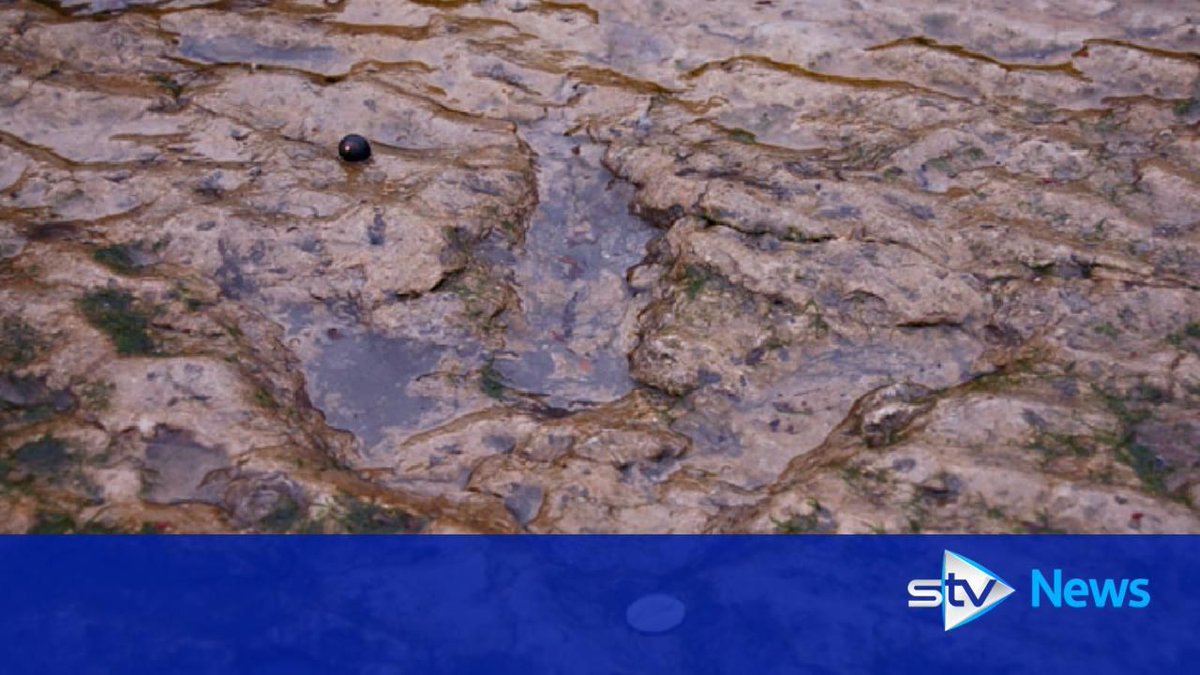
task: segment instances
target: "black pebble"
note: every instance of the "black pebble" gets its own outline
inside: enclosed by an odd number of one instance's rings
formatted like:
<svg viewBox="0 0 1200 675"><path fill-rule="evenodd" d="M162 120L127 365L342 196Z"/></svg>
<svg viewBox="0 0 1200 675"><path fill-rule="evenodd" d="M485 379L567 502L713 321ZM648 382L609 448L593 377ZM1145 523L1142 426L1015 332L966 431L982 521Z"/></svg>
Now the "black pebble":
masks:
<svg viewBox="0 0 1200 675"><path fill-rule="evenodd" d="M371 151L369 143L365 137L357 134L351 134L346 136L339 142L338 149L339 154L342 159L348 162L359 162L367 160L371 155Z"/></svg>

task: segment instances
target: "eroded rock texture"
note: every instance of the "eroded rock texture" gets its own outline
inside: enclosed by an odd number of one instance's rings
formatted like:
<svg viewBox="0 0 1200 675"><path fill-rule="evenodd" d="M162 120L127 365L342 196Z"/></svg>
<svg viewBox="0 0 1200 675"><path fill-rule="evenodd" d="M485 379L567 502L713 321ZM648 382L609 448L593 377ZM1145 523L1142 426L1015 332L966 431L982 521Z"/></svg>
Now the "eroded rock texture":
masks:
<svg viewBox="0 0 1200 675"><path fill-rule="evenodd" d="M969 10L930 10L928 2L535 2L17 0L0 5L0 524L4 532L1055 532L1200 532L1200 20L1193 7L1175 1L971 2ZM339 162L335 143L348 132L370 137L375 155L362 166Z"/></svg>

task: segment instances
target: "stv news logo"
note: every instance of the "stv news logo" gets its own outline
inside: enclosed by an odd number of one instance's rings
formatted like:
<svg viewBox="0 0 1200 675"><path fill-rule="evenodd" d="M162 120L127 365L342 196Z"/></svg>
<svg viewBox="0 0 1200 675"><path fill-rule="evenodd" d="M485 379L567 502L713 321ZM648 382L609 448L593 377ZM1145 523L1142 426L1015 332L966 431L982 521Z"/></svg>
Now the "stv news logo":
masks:
<svg viewBox="0 0 1200 675"><path fill-rule="evenodd" d="M948 551L944 552L942 578L929 580L914 579L908 584L909 607L942 607L944 628L948 631L975 620L993 609L1015 592L1013 588L993 573L971 560Z"/></svg>
<svg viewBox="0 0 1200 675"><path fill-rule="evenodd" d="M943 557L943 571L940 579L913 579L908 584L909 608L942 607L944 631L948 631L974 621L998 606L1015 593L1015 589L990 570L967 558L946 550ZM1128 579L1064 578L1063 569L1054 569L1049 576L1038 569L1032 569L1030 584L1030 605L1034 610L1044 607L1078 609L1091 607L1143 609L1150 605L1149 579Z"/></svg>

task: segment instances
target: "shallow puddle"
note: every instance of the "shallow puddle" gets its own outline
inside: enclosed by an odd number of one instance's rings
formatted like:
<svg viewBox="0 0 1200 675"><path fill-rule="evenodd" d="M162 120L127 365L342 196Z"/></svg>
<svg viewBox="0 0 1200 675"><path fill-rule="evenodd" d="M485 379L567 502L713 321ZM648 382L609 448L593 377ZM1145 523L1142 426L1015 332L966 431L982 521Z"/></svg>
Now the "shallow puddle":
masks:
<svg viewBox="0 0 1200 675"><path fill-rule="evenodd" d="M495 368L511 387L544 398L547 404L558 407L606 402L620 398L633 388L626 355L635 336L633 318L645 299L635 298L625 282L626 271L645 257L645 246L657 233L630 213L633 187L614 178L599 162L602 149L581 139L562 136L561 125L545 124L524 134L537 156L538 205L526 231L523 245L515 252L512 279L521 307L506 318L505 351L496 359Z"/></svg>
<svg viewBox="0 0 1200 675"><path fill-rule="evenodd" d="M314 309L295 308L286 314L289 325L289 339L300 346L309 397L332 427L352 432L359 441L362 453L369 456L377 445L388 439L401 443L409 435L434 428L478 407L478 392L472 374L483 366L484 356L478 344L465 337L453 345L412 336L385 334L321 308Z"/></svg>
<svg viewBox="0 0 1200 675"><path fill-rule="evenodd" d="M324 411L331 425L354 432L368 448L379 442L386 431L412 432L430 424L430 415L446 420L454 411L437 415L440 403L435 399L410 392L410 388L419 378L433 374L443 350L400 339L361 334L346 336L330 342L309 369L311 380L311 394L317 407Z"/></svg>

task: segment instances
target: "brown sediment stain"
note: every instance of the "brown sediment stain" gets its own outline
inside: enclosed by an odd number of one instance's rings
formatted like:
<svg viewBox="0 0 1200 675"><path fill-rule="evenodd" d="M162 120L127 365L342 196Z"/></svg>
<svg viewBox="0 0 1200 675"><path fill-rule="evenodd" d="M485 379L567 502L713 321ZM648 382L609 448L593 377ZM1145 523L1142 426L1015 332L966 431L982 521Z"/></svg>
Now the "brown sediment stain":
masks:
<svg viewBox="0 0 1200 675"><path fill-rule="evenodd" d="M953 100L965 101L965 98L899 80L891 80L876 78L866 78L829 74L816 71L794 64L777 61L766 56L754 55L741 55L717 61L708 62L689 71L682 76L687 80L698 79L707 73L719 69L727 72L741 65L756 67L783 73L796 77L830 84L867 89L894 90L902 92L917 93Z"/></svg>
<svg viewBox="0 0 1200 675"><path fill-rule="evenodd" d="M654 82L632 77L611 69L586 66L571 67L566 71L567 75L584 83L600 86L621 88L642 95L670 95L678 92Z"/></svg>
<svg viewBox="0 0 1200 675"><path fill-rule="evenodd" d="M378 35L398 38L410 41L416 41L427 40L440 34L445 24L441 21L432 21L421 26L393 26L378 24L355 24L336 22L329 24L329 32L335 35L339 34L360 37L365 37Z"/></svg>
<svg viewBox="0 0 1200 675"><path fill-rule="evenodd" d="M570 13L580 13L587 17L593 23L599 23L600 17L598 11L585 3L564 3L541 0L533 8L534 11L547 13L565 12Z"/></svg>
<svg viewBox="0 0 1200 675"><path fill-rule="evenodd" d="M1118 47L1140 52L1156 57L1186 62L1200 65L1200 53L1188 51L1177 51L1144 45L1129 41L1109 38L1091 38L1084 41L1085 48L1094 45Z"/></svg>
<svg viewBox="0 0 1200 675"><path fill-rule="evenodd" d="M951 45L940 43L931 38L920 36L902 38L883 44L866 47L865 52L880 51L907 46L916 46L947 53L963 58L997 66L1007 71L1025 71L1060 72L1081 80L1088 80L1086 76L1077 69L1073 63L1069 61L1055 64L1034 64L1014 62L1006 62L979 52L971 51L960 45Z"/></svg>
<svg viewBox="0 0 1200 675"><path fill-rule="evenodd" d="M394 37L415 42L453 35L466 37L488 33L496 29L508 29L520 35L520 29L512 23L505 20L476 17L452 16L438 16L430 19L426 24L419 26L396 26L380 23L358 24L333 21L329 23L331 33L355 36L370 36L374 35Z"/></svg>
<svg viewBox="0 0 1200 675"><path fill-rule="evenodd" d="M413 4L439 9L458 9L472 5L480 4L482 0L412 0Z"/></svg>

